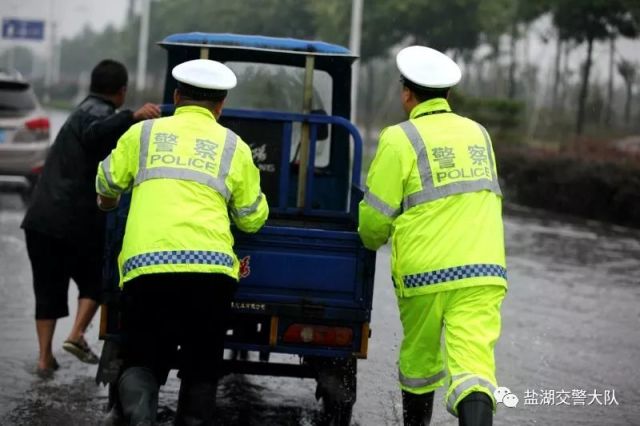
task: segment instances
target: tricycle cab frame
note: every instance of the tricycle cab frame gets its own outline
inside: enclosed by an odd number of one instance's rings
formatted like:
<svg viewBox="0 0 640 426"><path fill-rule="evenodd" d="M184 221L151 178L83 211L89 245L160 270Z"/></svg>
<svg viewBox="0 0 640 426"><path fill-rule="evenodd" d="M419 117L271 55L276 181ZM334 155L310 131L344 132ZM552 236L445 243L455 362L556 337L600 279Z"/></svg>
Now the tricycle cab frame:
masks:
<svg viewBox="0 0 640 426"><path fill-rule="evenodd" d="M195 32L168 36L160 44L168 52L168 62L163 100L167 105L173 103L173 92L177 84L171 73L173 66L191 59L206 58L225 63L241 63L279 65L304 69L308 58L313 57L313 70L326 72L332 80L331 97L331 112L333 116L349 120L351 111L351 65L356 58L347 48L323 42L260 36L228 34L215 34ZM342 127L336 127L332 133L329 166L317 171L320 180L328 183L315 189L316 204L320 204L329 209L338 211L348 209L350 186L350 172L349 131ZM237 121L230 119L234 112L227 108L223 113L222 123L232 128ZM292 194L295 194L295 180L292 180L293 187L289 194L289 205L294 205ZM354 155L354 160L359 163L362 156ZM300 96L300 106L302 107L303 95L301 91ZM276 213L280 213L279 202L276 206ZM331 188L331 194L327 194L326 186ZM241 119L245 125L248 117ZM253 111L259 114L268 111ZM240 81L239 86L247 82ZM285 196L281 192L278 197Z"/></svg>

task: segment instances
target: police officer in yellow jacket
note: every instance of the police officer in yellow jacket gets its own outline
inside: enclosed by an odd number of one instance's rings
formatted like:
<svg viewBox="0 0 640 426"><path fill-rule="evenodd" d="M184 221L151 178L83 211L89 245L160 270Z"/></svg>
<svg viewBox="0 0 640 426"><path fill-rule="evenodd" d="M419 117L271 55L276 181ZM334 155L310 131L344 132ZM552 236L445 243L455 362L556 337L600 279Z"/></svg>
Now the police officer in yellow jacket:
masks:
<svg viewBox="0 0 640 426"><path fill-rule="evenodd" d="M404 425L429 425L432 410L434 390L445 383L448 387L445 397L448 410L458 417L461 425L491 425L495 402L494 391L496 387L494 347L500 333L500 308L507 286L500 190L491 140L486 130L476 122L453 113L447 101L448 92L461 78L461 70L450 58L438 51L422 46L412 46L399 51L397 61L403 84L401 99L410 120L383 130L375 157L369 171L365 196L360 205L360 235L366 247L375 250L392 238L392 273L404 334L399 356L399 379L403 400ZM440 345L444 330L444 349Z"/></svg>
<svg viewBox="0 0 640 426"><path fill-rule="evenodd" d="M212 423L217 380L223 353L223 341L231 299L237 285L239 262L233 251L233 239L230 229L230 217L241 231L254 232L260 229L268 216L268 205L260 187L259 172L253 162L250 148L234 133L217 122L228 90L236 86L236 77L230 69L216 61L197 59L180 64L171 71L178 84L174 97L176 109L172 117L144 121L131 127L119 140L116 148L99 164L96 185L99 205L106 209L114 207L120 194L132 189L131 203L120 257L121 283L124 292L123 331L128 338L124 353L124 369L118 388L122 410L130 423L155 422L159 385L165 382L171 363L170 357L180 345L179 374L181 380L176 425L207 425Z"/></svg>

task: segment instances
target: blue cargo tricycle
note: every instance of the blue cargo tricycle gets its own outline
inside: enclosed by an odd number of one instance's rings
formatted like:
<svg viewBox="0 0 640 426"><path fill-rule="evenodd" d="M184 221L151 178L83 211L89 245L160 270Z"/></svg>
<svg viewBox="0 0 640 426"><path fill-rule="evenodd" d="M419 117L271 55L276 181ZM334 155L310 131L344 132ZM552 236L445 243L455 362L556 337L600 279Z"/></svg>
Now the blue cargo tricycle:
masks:
<svg viewBox="0 0 640 426"><path fill-rule="evenodd" d="M168 52L163 114L172 114L172 96L176 83L169 72L176 64L196 58L209 58L225 63L239 76L239 84L228 96L220 122L239 135L251 146L255 163L261 171L261 184L270 206L270 216L264 228L255 235L234 231L236 253L241 261L240 284L232 306L233 316L226 340L225 373L232 373L312 378L317 381L316 398L323 400L325 418L328 424L348 425L356 398L357 359L367 358L374 279L375 253L364 248L357 233L357 204L363 196L360 187L362 140L356 128L349 120L351 105L351 65L356 58L344 47L316 41L227 34L188 33L171 35L158 44ZM103 383L115 383L119 372L118 343L122 338L119 329L119 293L116 260L121 244L128 208L124 201L109 217L104 273L104 291L100 335L105 342L97 380ZM297 363L289 362L275 354L292 354L300 358ZM115 386L110 386L110 403L115 403Z"/></svg>

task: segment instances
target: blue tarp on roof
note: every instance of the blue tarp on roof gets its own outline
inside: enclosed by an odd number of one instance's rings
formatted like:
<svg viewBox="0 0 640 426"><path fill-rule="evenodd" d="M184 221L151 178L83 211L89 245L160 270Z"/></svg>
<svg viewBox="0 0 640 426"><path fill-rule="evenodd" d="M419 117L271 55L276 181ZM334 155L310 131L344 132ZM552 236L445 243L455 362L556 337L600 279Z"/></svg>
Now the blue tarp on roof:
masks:
<svg viewBox="0 0 640 426"><path fill-rule="evenodd" d="M250 35L241 35L226 33L214 33L192 32L190 33L182 33L170 35L164 39L162 43L173 44L185 44L208 45L230 46L263 49L288 51L311 52L321 54L346 55L351 55L350 51L344 47L324 42L285 38Z"/></svg>

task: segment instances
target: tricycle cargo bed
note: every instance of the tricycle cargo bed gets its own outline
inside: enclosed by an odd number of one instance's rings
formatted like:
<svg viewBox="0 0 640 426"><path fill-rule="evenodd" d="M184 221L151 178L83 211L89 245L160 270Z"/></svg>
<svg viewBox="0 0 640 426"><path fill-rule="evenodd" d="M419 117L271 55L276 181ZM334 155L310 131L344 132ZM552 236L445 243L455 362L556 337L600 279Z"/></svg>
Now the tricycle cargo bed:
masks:
<svg viewBox="0 0 640 426"><path fill-rule="evenodd" d="M373 263L370 259L373 254L363 248L356 231L351 231L324 229L321 222L314 222L315 228L305 228L280 225L276 226L270 225L266 226L257 234L236 233L236 251L241 262L241 280L235 300L240 301L259 301L269 304L289 304L364 310L368 316L371 304L372 288L368 283L375 271L367 270Z"/></svg>

